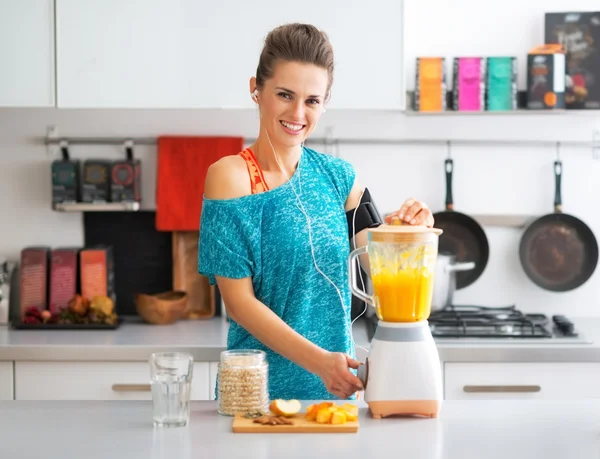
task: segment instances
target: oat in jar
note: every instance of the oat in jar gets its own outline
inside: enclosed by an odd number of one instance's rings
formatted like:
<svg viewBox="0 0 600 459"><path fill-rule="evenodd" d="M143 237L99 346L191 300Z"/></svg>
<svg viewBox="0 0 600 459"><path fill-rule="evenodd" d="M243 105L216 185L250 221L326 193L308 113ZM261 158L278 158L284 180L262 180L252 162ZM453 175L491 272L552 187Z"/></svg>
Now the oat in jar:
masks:
<svg viewBox="0 0 600 459"><path fill-rule="evenodd" d="M268 413L269 398L268 393L268 365L265 352L260 350L229 350L221 353L221 357L218 367L218 412L223 415L233 416L237 414L259 413Z"/></svg>

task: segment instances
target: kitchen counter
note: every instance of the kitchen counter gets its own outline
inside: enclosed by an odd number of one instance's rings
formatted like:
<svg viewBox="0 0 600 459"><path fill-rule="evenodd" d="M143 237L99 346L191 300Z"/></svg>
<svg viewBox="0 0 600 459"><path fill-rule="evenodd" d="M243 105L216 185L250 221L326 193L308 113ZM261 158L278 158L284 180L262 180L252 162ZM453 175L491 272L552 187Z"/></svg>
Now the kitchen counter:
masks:
<svg viewBox="0 0 600 459"><path fill-rule="evenodd" d="M191 353L197 361L218 361L220 354L226 347L228 325L220 318L201 321L182 321L166 326L154 326L143 323L140 319L129 318L116 330L102 331L98 330L46 331L14 330L5 325L0 326L0 360L27 361L46 361L50 360L75 361L145 361L152 352L172 350ZM572 318L576 328L587 341L582 343L556 339L488 341L484 339L467 341L456 339L437 340L440 359L445 362L526 362L578 362L600 362L600 318ZM365 324L360 320L354 324L354 337L356 344L367 350L369 346ZM366 353L363 349L357 349L357 358L364 360Z"/></svg>
<svg viewBox="0 0 600 459"><path fill-rule="evenodd" d="M86 402L0 402L0 457L13 459L54 458L167 459L190 458L287 458L344 458L389 457L419 459L529 459L599 458L600 454L600 401L445 401L439 419L403 418L372 419L364 404L360 403L360 427L358 433L320 434L235 434L231 432L231 419L216 414L216 402L192 402L190 425L182 428L160 429L152 427L152 406L150 401Z"/></svg>

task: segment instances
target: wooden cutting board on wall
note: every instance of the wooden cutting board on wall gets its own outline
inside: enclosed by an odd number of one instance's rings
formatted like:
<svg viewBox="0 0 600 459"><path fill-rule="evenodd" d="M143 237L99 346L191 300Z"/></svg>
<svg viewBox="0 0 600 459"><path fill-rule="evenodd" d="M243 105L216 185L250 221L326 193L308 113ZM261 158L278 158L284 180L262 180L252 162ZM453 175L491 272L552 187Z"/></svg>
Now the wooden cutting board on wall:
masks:
<svg viewBox="0 0 600 459"><path fill-rule="evenodd" d="M213 317L215 313L215 289L210 285L207 277L200 275L197 271L199 231L175 231L172 233L173 259L173 289L186 291L188 294L188 299L187 306L182 319L204 319Z"/></svg>

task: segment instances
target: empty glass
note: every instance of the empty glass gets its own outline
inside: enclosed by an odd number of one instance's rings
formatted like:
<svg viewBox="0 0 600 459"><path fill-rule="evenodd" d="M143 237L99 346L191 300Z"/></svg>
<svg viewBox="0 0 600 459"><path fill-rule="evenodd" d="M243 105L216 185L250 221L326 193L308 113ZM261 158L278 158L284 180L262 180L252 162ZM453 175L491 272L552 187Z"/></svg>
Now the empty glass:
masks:
<svg viewBox="0 0 600 459"><path fill-rule="evenodd" d="M177 427L187 425L189 421L190 407L190 395L193 372L193 357L189 354L169 352L171 353L153 353L149 359L150 365L154 425L160 427Z"/></svg>

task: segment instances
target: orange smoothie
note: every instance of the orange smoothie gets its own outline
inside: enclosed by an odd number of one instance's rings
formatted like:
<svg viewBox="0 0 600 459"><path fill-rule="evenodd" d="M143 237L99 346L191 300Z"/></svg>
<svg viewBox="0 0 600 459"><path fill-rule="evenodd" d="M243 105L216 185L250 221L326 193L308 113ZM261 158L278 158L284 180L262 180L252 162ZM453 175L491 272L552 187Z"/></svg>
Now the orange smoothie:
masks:
<svg viewBox="0 0 600 459"><path fill-rule="evenodd" d="M383 321L390 322L415 322L429 318L433 289L433 273L430 268L409 268L404 270L393 273L383 270L372 276L374 300L378 318Z"/></svg>

